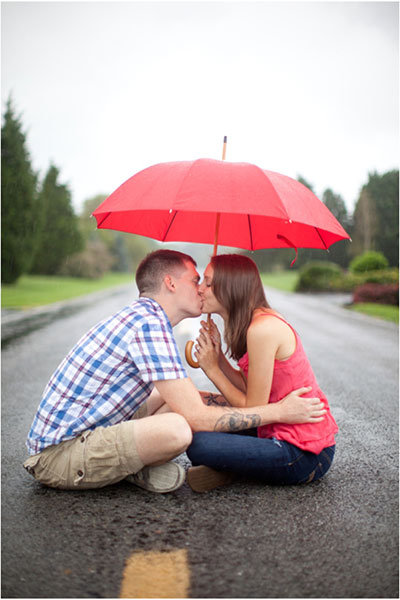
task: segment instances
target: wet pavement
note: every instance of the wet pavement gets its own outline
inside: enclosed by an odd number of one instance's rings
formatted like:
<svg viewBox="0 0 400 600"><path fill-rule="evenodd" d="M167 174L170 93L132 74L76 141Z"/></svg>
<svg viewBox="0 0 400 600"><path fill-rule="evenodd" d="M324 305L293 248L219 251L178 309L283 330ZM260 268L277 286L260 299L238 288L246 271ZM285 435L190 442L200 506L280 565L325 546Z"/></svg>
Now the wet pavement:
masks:
<svg viewBox="0 0 400 600"><path fill-rule="evenodd" d="M335 460L330 472L321 480L308 486L265 486L245 480L203 495L195 494L186 485L169 495L153 495L123 482L100 490L69 492L48 489L35 482L21 466L26 454L24 442L40 397L50 375L74 343L90 327L137 296L132 287L93 298L71 312L64 313L17 338L8 337L2 356L2 596L13 598L118 598L125 561L134 551L187 549L191 573L190 598L398 598L398 326L349 312L327 298L268 291L269 302L289 319L301 336L322 388L326 392L340 429ZM195 337L199 320L185 320L175 330L181 352L187 339ZM198 388L212 389L201 371L188 369ZM185 453L177 459L182 465L190 465Z"/></svg>
<svg viewBox="0 0 400 600"><path fill-rule="evenodd" d="M132 284L122 284L124 285L114 287L71 299L28 309L17 309L1 308L1 344L3 348L10 342L28 333L46 325L54 320L71 315L82 309L84 307L97 302L110 296L118 295L120 292L132 289Z"/></svg>

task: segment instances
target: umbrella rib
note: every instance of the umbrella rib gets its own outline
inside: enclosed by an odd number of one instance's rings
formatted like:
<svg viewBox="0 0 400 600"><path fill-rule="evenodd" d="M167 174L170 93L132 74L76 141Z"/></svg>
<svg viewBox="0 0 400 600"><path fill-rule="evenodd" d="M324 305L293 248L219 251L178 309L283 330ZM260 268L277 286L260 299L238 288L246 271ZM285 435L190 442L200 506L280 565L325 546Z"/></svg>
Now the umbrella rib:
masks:
<svg viewBox="0 0 400 600"><path fill-rule="evenodd" d="M282 200L281 196L277 191L274 184L272 182L266 174L263 169L256 165L254 165L258 171L260 171L264 177L266 177L268 181L276 195L279 201L280 205L284 212L286 216L287 220L289 220L290 222L290 217L288 213L287 209L283 201Z"/></svg>
<svg viewBox="0 0 400 600"><path fill-rule="evenodd" d="M321 240L324 245L325 249L329 252L329 249L322 237L318 229L319 228L315 228L315 229L317 232Z"/></svg>
<svg viewBox="0 0 400 600"><path fill-rule="evenodd" d="M178 197L186 180L190 173L195 163L199 161L197 160L194 161L191 161L191 163L189 167L180 184L179 189L177 192L176 197ZM164 242L176 217L177 211L175 211L174 215L171 220L169 224L166 232L162 241Z"/></svg>
<svg viewBox="0 0 400 600"><path fill-rule="evenodd" d="M250 240L251 250L253 251L254 249L253 244L252 227L251 223L250 214L248 214L248 222L249 228Z"/></svg>
<svg viewBox="0 0 400 600"><path fill-rule="evenodd" d="M175 211L173 216L169 223L168 227L163 237L162 241L165 242L167 236L174 221L177 214L177 211Z"/></svg>

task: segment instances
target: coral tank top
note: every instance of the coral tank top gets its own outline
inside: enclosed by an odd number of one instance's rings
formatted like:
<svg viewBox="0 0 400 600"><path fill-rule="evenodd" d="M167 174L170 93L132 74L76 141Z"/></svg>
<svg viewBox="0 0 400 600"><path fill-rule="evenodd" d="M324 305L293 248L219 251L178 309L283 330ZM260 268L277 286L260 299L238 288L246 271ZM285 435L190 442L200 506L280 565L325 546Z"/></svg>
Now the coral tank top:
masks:
<svg viewBox="0 0 400 600"><path fill-rule="evenodd" d="M334 435L339 431L337 425L330 411L327 399L319 387L317 381L298 335L291 325L278 315L266 315L278 318L291 328L296 338L296 347L294 353L286 360L275 360L269 403L278 402L293 390L303 387L311 386L312 390L303 397L319 397L324 404L327 412L323 421L317 423L291 424L276 423L262 426L258 428L258 437L265 438L274 438L288 442L303 450L318 454L326 447L335 445ZM248 352L239 359L238 364L247 378L248 372Z"/></svg>

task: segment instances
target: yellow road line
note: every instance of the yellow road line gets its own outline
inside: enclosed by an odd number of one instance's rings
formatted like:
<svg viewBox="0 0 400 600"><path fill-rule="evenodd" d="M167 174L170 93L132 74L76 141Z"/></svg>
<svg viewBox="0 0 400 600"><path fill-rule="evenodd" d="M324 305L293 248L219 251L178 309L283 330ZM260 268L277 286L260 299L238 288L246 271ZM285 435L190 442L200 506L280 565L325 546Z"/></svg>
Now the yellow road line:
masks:
<svg viewBox="0 0 400 600"><path fill-rule="evenodd" d="M135 552L127 559L123 574L120 594L120 598L187 598L190 584L190 574L186 549L165 552Z"/></svg>

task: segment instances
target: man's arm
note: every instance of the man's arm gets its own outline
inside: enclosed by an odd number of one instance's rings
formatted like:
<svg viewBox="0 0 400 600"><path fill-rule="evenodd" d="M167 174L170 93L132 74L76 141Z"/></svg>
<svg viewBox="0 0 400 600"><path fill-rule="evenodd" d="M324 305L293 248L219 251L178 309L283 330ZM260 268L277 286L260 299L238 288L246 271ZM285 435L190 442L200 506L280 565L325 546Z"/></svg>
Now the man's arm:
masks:
<svg viewBox="0 0 400 600"><path fill-rule="evenodd" d="M239 408L220 406L207 406L203 403L200 394L189 377L184 379L155 381L154 385L170 408L175 412L185 417L193 431L219 431L232 432L277 422L286 423L315 423L323 420L326 411L322 402L317 398L302 398L302 394L309 392L311 388L302 388L291 393L279 402L250 408Z"/></svg>

